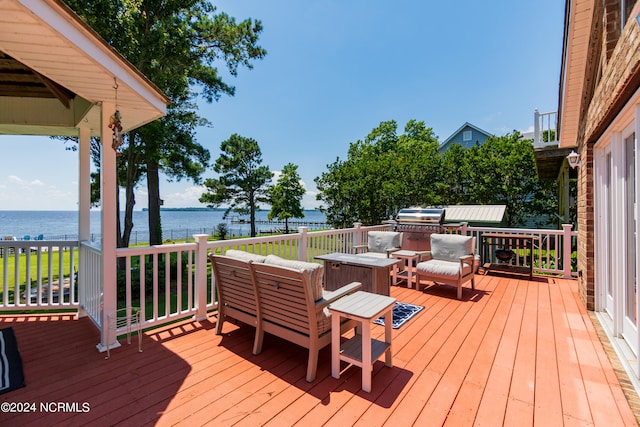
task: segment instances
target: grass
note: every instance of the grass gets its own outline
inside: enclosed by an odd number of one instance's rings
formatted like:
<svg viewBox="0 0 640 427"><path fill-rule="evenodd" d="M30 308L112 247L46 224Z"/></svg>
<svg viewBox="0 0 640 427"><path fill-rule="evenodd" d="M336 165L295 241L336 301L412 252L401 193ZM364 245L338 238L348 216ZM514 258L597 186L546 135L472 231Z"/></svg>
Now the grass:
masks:
<svg viewBox="0 0 640 427"><path fill-rule="evenodd" d="M5 288L9 294L9 301L14 302L16 287L16 275L19 286L17 292L21 293L26 291L28 281L30 287L32 287L40 282L44 285L48 284L50 279L52 282L61 281L60 274L60 266L62 263L63 279L67 278L75 272L71 271L72 252L68 249L60 251L47 252L30 252L27 256L26 254L4 253L0 260L0 283L3 287L0 291L0 297L4 298ZM73 266L78 266L78 250L73 250ZM40 276L38 276L38 265L42 266ZM17 272L16 270L16 262L18 262ZM49 276L49 268L51 272L51 276Z"/></svg>

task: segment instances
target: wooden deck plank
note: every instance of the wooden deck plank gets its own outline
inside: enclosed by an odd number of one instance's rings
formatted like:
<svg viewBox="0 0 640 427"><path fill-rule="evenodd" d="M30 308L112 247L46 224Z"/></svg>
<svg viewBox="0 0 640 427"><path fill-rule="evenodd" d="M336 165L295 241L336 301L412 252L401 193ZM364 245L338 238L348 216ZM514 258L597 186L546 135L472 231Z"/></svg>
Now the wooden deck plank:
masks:
<svg viewBox="0 0 640 427"><path fill-rule="evenodd" d="M592 349L592 354L597 358L598 364L593 359L593 365L585 365L596 367L591 373L594 374L599 371L602 376L602 381L606 383L607 391L606 393L615 404L615 408L618 412L614 412L614 408L610 406L608 400L606 405L598 405L597 409L591 407L592 416L596 424L601 420L609 418L622 418L623 425L637 425L636 417L628 410L629 406L613 369L598 338L597 333L588 314L582 307L578 296L567 287L563 287L562 290L567 302L572 302L569 311L577 313L581 319L581 323L587 336L582 338L582 332L576 333L574 329L574 338L579 335L581 345L589 342ZM599 381L599 375L588 376L589 380ZM596 396L597 392L592 393L588 393L590 405L591 403L591 398ZM581 364L584 363L580 359L581 366L586 367ZM599 389L603 384L598 384Z"/></svg>
<svg viewBox="0 0 640 427"><path fill-rule="evenodd" d="M575 347L570 337L571 333L570 326L559 282L553 281L554 286L549 287L554 328L556 353L557 357L557 366L562 368L558 370L560 393L564 420L565 424L577 423L587 426L591 421L590 411L584 385L581 374Z"/></svg>
<svg viewBox="0 0 640 427"><path fill-rule="evenodd" d="M461 425L472 425L482 398L504 329L507 323L508 315L516 290L516 286L500 286L491 295L495 305L495 312L490 318L490 322L487 327L473 361L472 366L460 387L459 392L449 412L445 425L454 427Z"/></svg>
<svg viewBox="0 0 640 427"><path fill-rule="evenodd" d="M535 390L534 425L541 427L563 426L563 414L560 395L558 355L555 344L555 327L551 310L551 286L556 287L555 283L550 285L548 281L544 281L537 284L538 289L537 314L538 314L536 360L535 381Z"/></svg>
<svg viewBox="0 0 640 427"><path fill-rule="evenodd" d="M89 320L66 315L0 315L0 327L14 326L25 367L27 387L2 395L3 402L76 401L90 403L89 413L64 412L23 414L0 412L0 425L154 425L274 425L361 425L365 426L432 425L466 426L475 425L532 425L637 425L586 311L579 304L576 281L537 277L530 281L513 276L476 276L477 293L465 288L462 301L455 300L455 289L444 285L418 290L392 286L391 292L398 300L426 306L424 310L393 333L394 367L389 369L379 360L374 366L371 394L361 391L361 369L347 368L338 380L330 376L330 349L321 350L316 382L305 382L307 350L267 334L262 354L252 355L254 327L225 323L222 336L215 335L215 314L201 323L188 320L144 333L142 353L138 353L136 343L113 350L109 361L95 348L99 335ZM383 328L375 326L374 336L382 336Z"/></svg>
<svg viewBox="0 0 640 427"><path fill-rule="evenodd" d="M517 345L516 357L514 361L506 413L505 414L505 425L524 424L529 425L533 424L534 393L535 389L536 353L537 320L538 286L528 282L520 334Z"/></svg>
<svg viewBox="0 0 640 427"><path fill-rule="evenodd" d="M476 359L477 353L481 345L501 299L507 287L500 287L492 292L491 298L480 299L480 304L474 304L474 309L478 309L476 319L470 318L469 328L466 336L461 336L462 340L459 345L459 351L448 353L454 355L446 371L416 421L418 425L443 425L450 415L450 411L458 397L462 385L470 370L479 371L488 371L491 365L490 363L483 365L473 363ZM465 324L460 326L464 328Z"/></svg>
<svg viewBox="0 0 640 427"><path fill-rule="evenodd" d="M516 358L517 346L521 331L522 318L524 313L526 294L526 286L522 286L519 280L512 280L510 285L516 287L516 293L508 310L507 326L503 332L489 377L479 406L474 425L485 426L503 425L512 378L514 365Z"/></svg>

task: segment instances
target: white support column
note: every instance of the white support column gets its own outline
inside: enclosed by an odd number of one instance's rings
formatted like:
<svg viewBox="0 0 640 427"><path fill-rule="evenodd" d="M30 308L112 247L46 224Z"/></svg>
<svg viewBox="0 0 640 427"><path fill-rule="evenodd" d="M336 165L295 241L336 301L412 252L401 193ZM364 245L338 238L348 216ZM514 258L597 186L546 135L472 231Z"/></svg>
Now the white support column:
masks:
<svg viewBox="0 0 640 427"><path fill-rule="evenodd" d="M116 154L112 147L112 133L108 126L110 116L115 110L115 104L103 102L101 112L101 148L100 187L102 220L101 224L102 244L102 257L101 274L102 288L101 341L98 347L100 351L106 351L108 346L114 348L119 346L115 333L115 326L109 331L108 315L114 315L117 305L117 297L116 250L117 246L116 231L117 205L116 201L118 196Z"/></svg>
<svg viewBox="0 0 640 427"><path fill-rule="evenodd" d="M196 309L195 320L200 322L207 319L207 268L208 264L207 251L207 242L209 235L205 234L196 234L194 237L195 241L198 246L196 252L196 270L195 274L196 288Z"/></svg>
<svg viewBox="0 0 640 427"><path fill-rule="evenodd" d="M90 166L91 162L90 153L90 129L86 127L79 128L79 150L78 154L79 158L79 188L78 211L79 215L78 222L78 238L79 242L90 240L90 208L91 202L90 198L91 190ZM86 288L87 284L85 280L84 282L78 282L78 299L80 306L78 313L78 317L84 317L88 315L84 308L86 303ZM82 247L80 247L78 253L79 254L78 267L79 271L86 269L88 270Z"/></svg>

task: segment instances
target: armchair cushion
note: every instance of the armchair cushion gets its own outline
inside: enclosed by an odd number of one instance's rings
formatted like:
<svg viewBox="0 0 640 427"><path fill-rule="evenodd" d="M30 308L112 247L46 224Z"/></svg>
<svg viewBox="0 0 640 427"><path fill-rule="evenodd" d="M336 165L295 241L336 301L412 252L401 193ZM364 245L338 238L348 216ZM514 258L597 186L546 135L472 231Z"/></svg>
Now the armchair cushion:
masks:
<svg viewBox="0 0 640 427"><path fill-rule="evenodd" d="M451 280L455 280L459 277L466 276L472 272L472 264L464 262L462 264L458 261L454 262L436 259L432 259L428 261L418 263L416 267L419 273L427 274L433 281L443 280L441 281Z"/></svg>
<svg viewBox="0 0 640 427"><path fill-rule="evenodd" d="M431 234L431 255L432 259L437 260L449 261L458 263L460 258L474 253L473 236L464 236L452 234Z"/></svg>
<svg viewBox="0 0 640 427"><path fill-rule="evenodd" d="M401 244L401 232L377 231L369 231L368 234L368 251L371 252L387 254L386 253L388 249L399 249Z"/></svg>
<svg viewBox="0 0 640 427"><path fill-rule="evenodd" d="M310 275L310 281L311 291L314 301L317 301L323 297L323 283L324 267L320 264L294 260L288 260L275 255L267 255L263 263L298 270L309 271Z"/></svg>

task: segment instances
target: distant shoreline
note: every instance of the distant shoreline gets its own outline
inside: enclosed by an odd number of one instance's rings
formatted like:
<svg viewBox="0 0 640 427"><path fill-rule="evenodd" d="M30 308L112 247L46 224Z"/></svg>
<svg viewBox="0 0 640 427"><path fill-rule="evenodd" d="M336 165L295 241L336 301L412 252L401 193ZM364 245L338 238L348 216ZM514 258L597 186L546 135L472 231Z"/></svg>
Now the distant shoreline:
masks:
<svg viewBox="0 0 640 427"><path fill-rule="evenodd" d="M217 208L197 207L175 208L162 208L161 206L160 210L163 211L224 211L228 208ZM302 209L305 211L319 211L319 209ZM148 211L148 208L143 208L140 210L144 212ZM267 209L259 209L258 211L262 212L267 211Z"/></svg>

